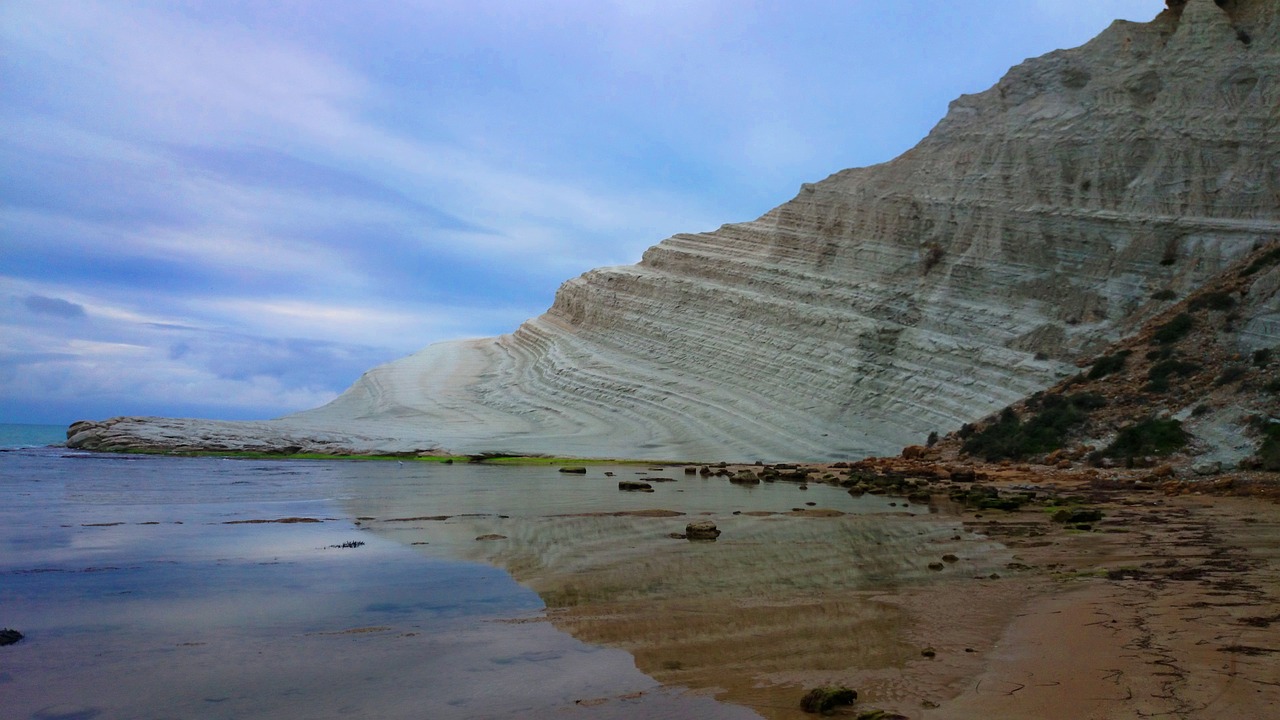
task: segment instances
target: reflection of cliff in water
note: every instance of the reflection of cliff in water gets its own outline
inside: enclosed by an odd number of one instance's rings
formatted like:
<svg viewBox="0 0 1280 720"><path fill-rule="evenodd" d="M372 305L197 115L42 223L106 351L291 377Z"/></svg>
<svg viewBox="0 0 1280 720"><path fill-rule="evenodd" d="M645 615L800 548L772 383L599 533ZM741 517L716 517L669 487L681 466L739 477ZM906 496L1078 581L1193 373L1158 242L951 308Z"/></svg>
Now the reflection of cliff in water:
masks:
<svg viewBox="0 0 1280 720"><path fill-rule="evenodd" d="M667 685L716 690L720 699L749 706L770 717L789 717L798 710L788 699L798 684L847 678L851 671L891 674L920 653L907 639L908 616L889 596L945 578L985 576L1011 559L1002 546L961 529L959 518L888 497L853 498L839 488L815 485L802 494L789 482L740 489L722 480L689 479L660 485L642 499L616 491L616 481L587 478L560 482L559 492L572 493L573 515L521 513L525 507L555 505L550 495L525 504L516 489L505 507L491 506L495 512L453 515L436 500L424 503L413 486L404 486L405 497L380 499L395 515L353 508L371 531L409 544L426 542L422 549L488 562L505 569L545 600L552 623L583 641L630 650L641 670ZM716 542L694 542L668 537L700 519L712 519L723 532ZM647 503L668 513L622 514L611 504ZM706 494L724 505L719 511L707 508ZM959 558L932 570L947 554ZM546 471L511 468L512 473ZM463 500L458 507L477 508Z"/></svg>

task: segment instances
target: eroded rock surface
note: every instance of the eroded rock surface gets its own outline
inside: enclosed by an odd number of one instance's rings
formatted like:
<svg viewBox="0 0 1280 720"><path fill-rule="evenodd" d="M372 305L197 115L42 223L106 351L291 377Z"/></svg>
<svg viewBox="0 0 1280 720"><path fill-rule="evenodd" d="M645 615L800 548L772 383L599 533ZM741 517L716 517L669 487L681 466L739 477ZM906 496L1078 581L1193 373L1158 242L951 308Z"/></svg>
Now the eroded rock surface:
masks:
<svg viewBox="0 0 1280 720"><path fill-rule="evenodd" d="M674 236L649 249L639 265L596 269L563 284L547 313L498 338L442 343L370 371L330 405L275 421L236 424L123 419L81 428L70 444L86 447L184 447L326 443L359 451L445 447L461 454L497 450L600 457L819 459L888 453L987 414L1075 372L1074 362L1127 334L1168 305L1150 296L1163 290L1182 298L1263 240L1280 234L1280 52L1276 2L1188 0L1147 23L1117 22L1088 44L1026 61L985 92L959 98L927 139L890 163L835 173L759 219L701 234ZM1280 322L1273 309L1240 321L1257 347L1277 344Z"/></svg>

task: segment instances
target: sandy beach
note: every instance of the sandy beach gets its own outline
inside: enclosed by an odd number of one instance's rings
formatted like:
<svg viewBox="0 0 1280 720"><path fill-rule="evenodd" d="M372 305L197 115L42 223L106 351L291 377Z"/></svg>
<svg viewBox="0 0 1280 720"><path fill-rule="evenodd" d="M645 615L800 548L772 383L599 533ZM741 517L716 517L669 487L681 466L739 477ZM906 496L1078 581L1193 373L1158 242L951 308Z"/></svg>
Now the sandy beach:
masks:
<svg viewBox="0 0 1280 720"><path fill-rule="evenodd" d="M1223 496L1226 487L1259 489L1244 476L1180 483L1151 470L1062 470L1046 467L973 466L978 483L926 477L937 470L928 463L892 459L863 462L860 470L813 465L808 484L795 483L795 508L778 511L679 513L661 510L567 514L509 526L490 542L470 542L468 555L504 568L547 602L546 620L580 640L630 651L640 669L664 684L745 706L770 719L811 717L798 708L806 688L840 684L858 690L858 703L837 713L855 717L876 708L910 718L1265 717L1280 701L1280 509L1272 498ZM912 500L896 498L897 513L857 514L823 508L801 489L838 485L856 471L919 483ZM1007 495L1034 494L1037 498L1016 511L967 506L949 499L958 488L969 493L976 483ZM711 519L723 532L715 543L688 542L669 535L698 519ZM1063 507L1102 512L1101 521L1065 524L1052 518ZM493 531L486 520L452 525L465 540ZM729 466L718 476L679 483L722 483L748 466Z"/></svg>

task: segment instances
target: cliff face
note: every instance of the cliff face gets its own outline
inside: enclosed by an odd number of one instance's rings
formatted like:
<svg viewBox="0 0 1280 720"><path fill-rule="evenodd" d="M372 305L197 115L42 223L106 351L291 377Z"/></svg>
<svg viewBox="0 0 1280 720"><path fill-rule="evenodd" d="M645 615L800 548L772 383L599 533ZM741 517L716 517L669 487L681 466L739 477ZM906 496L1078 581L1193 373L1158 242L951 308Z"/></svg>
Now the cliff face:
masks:
<svg viewBox="0 0 1280 720"><path fill-rule="evenodd" d="M336 427L380 440L349 449L447 448L460 452L495 450L613 457L823 459L888 452L988 414L1073 372L1077 361L1132 331L1169 305L1150 296L1165 289L1182 298L1280 229L1280 14L1272 0L1192 0L1172 5L1150 23L1117 22L1088 44L1026 61L984 93L959 98L927 139L891 163L836 173L755 221L663 240L635 266L597 269L563 284L548 312L500 338L442 344L370 371L331 405L265 424L295 444ZM156 422L127 420L84 436L89 446L159 435ZM1276 308L1265 303L1245 324L1255 346L1277 345ZM168 423L166 434L199 446L200 422Z"/></svg>

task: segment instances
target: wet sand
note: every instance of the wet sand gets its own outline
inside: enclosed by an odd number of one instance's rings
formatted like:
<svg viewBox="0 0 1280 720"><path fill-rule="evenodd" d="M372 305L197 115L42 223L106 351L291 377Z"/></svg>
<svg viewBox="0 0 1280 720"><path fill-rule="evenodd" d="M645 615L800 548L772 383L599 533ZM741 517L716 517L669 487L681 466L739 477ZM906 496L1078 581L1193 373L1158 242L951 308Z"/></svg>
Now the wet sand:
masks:
<svg viewBox="0 0 1280 720"><path fill-rule="evenodd" d="M628 650L641 670L667 686L688 688L778 719L807 717L797 705L807 687L844 684L861 693L853 712L879 707L910 718L1265 717L1280 700L1280 506L1265 499L1167 495L1156 485L1113 477L1100 484L1095 473L994 471L985 484L1006 487L1036 483L1041 495L1076 495L1106 516L1089 530L1066 529L1038 505L1014 512L966 509L946 501L946 483L933 486L932 513L902 499L871 514L803 504L813 496L780 482L797 499L791 509L734 511L733 505L682 515L662 507L518 518L460 517L411 529L371 518L365 526L407 540L418 532L435 544L506 569L547 603L546 620L584 642ZM712 519L724 533L714 542L690 542L669 537L698 519ZM681 479L691 494L709 481Z"/></svg>

